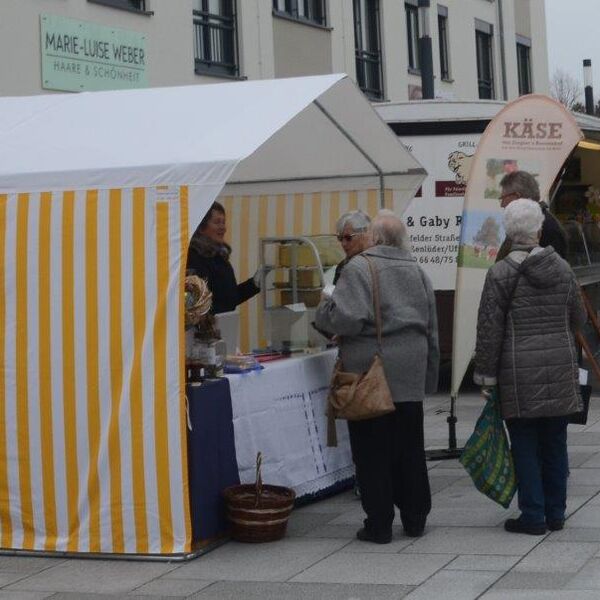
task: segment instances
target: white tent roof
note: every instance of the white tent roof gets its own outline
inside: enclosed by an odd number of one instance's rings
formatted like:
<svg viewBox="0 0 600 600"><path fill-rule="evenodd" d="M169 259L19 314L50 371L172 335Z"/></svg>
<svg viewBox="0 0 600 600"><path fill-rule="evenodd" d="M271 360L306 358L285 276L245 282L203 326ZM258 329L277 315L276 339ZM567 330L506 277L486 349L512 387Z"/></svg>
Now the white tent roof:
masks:
<svg viewBox="0 0 600 600"><path fill-rule="evenodd" d="M426 172L398 141L350 79L342 74L313 77L204 85L0 99L0 192L164 185L200 185L223 186L228 180L237 185L259 182L261 186L295 182L318 182L321 187L324 179L357 178L354 183L364 180L364 185L400 189L413 194Z"/></svg>

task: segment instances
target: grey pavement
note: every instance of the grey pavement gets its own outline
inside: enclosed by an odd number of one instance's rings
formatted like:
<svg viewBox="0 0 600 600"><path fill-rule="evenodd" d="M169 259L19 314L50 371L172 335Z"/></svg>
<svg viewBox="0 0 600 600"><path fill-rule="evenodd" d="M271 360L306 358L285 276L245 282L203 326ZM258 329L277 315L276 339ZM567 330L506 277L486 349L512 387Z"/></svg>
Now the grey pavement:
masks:
<svg viewBox="0 0 600 600"><path fill-rule="evenodd" d="M354 536L363 519L360 503L349 491L295 510L285 540L257 546L230 542L188 563L168 563L23 557L0 557L0 600L35 600L49 597L55 600L151 599L246 600L304 599L351 600L445 599L588 600L600 598L600 397L593 398L588 426L569 426L570 467L568 517L564 530L538 537L505 533L501 526L506 518L517 515L516 499L506 511L477 492L457 460L429 462L433 505L424 537L417 539L404 537L400 526L394 526L393 543L381 546L357 541ZM447 415L448 395L444 392L426 400L426 441L428 448L447 447ZM471 432L482 403L475 392L469 392L458 399L458 438L463 444Z"/></svg>

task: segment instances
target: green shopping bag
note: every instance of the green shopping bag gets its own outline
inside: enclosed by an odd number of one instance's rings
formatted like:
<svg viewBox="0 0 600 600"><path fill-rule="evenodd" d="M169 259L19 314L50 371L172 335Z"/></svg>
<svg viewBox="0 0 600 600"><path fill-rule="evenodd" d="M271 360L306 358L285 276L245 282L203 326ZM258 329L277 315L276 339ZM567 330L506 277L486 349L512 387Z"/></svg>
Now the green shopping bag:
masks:
<svg viewBox="0 0 600 600"><path fill-rule="evenodd" d="M477 489L490 498L505 508L509 506L517 488L515 470L507 436L501 416L499 403L495 389L487 402L476 424L474 431L465 445L460 461L471 477Z"/></svg>

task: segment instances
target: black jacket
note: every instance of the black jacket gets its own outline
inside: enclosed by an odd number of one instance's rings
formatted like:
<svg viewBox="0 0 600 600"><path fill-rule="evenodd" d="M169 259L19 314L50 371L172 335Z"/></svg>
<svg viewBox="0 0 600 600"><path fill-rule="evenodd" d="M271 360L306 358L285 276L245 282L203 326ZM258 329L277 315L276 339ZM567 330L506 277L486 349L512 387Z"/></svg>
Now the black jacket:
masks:
<svg viewBox="0 0 600 600"><path fill-rule="evenodd" d="M544 215L544 221L542 225L542 231L539 245L543 248L552 246L558 255L565 260L567 259L567 248L568 244L566 234L564 230L556 218L550 212L547 206L544 202L539 202ZM497 256L496 263L505 258L511 251L511 240L506 238L501 246Z"/></svg>
<svg viewBox="0 0 600 600"><path fill-rule="evenodd" d="M255 296L261 290L254 283L252 277L241 284L237 284L233 268L229 260L231 249L227 244L219 244L196 231L192 237L188 254L187 269L193 270L195 274L206 280L213 295L211 313L217 314L234 310L240 304Z"/></svg>

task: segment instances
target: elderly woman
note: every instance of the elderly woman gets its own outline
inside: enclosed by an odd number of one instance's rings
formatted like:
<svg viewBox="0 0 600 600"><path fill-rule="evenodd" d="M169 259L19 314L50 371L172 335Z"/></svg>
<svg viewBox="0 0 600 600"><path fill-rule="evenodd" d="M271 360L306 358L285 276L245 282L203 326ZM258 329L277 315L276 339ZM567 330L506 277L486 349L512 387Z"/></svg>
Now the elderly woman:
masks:
<svg viewBox="0 0 600 600"><path fill-rule="evenodd" d="M576 279L570 267L551 246L540 248L539 243L544 216L538 202L525 199L511 201L504 211L505 231L511 242L511 253L488 270L479 308L474 382L484 386L484 393L490 393L486 386L498 386L502 415L507 424L518 483L519 518L506 520L505 529L510 532L541 535L550 530L562 530L565 516L568 466L567 457L567 415L581 410L575 331L586 319Z"/></svg>
<svg viewBox="0 0 600 600"><path fill-rule="evenodd" d="M336 229L337 239L341 244L346 256L344 260L337 265L333 281L333 284L336 285L343 268L351 258L366 249L371 245L371 237L369 231L371 223L370 216L359 210L354 210L343 214L336 223Z"/></svg>
<svg viewBox="0 0 600 600"><path fill-rule="evenodd" d="M386 378L395 404L395 412L381 417L360 421L349 422L350 440L361 490L361 502L367 517L362 528L357 533L358 539L382 544L391 542L394 505L398 506L405 533L410 536L421 536L432 504L424 453L423 404L425 393L436 391L439 356L435 300L431 283L408 251L406 229L400 220L389 211L382 211L372 223L373 247L356 256L345 266L331 297L323 299L317 310L316 320L318 326L339 336L339 349L343 370L358 373L366 372L378 348L373 303L373 285L366 256L373 262L378 277L382 323L382 356Z"/></svg>

